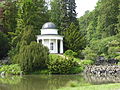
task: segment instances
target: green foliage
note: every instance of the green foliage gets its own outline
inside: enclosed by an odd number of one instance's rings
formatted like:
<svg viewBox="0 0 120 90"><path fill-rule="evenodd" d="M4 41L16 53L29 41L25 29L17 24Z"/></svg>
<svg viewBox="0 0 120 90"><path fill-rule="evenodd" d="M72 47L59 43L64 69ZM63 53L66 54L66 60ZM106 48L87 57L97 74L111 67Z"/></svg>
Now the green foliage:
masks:
<svg viewBox="0 0 120 90"><path fill-rule="evenodd" d="M114 41L108 42L108 46L107 44L108 48L108 57L110 58L114 58L118 56L119 55L120 55L119 53L120 49L120 45L119 47L120 43L119 40L112 40Z"/></svg>
<svg viewBox="0 0 120 90"><path fill-rule="evenodd" d="M58 57L54 57L50 56L50 62L48 64L48 68L50 72L50 73L55 74L69 74L74 73L80 73L80 71L78 72L78 70L77 71L75 67L79 67L79 64L75 61L73 59L69 58L65 59L67 58L59 56ZM74 71L75 69L76 71L77 72ZM79 69L79 71L80 70L82 69Z"/></svg>
<svg viewBox="0 0 120 90"><path fill-rule="evenodd" d="M50 17L50 21L54 22L57 27L59 30L60 32L60 24L61 26L60 18L61 20L60 16L61 12L60 7L60 0L52 0L51 3Z"/></svg>
<svg viewBox="0 0 120 90"><path fill-rule="evenodd" d="M118 52L120 51L120 47L109 47L108 52L109 57L114 58L119 55L120 55Z"/></svg>
<svg viewBox="0 0 120 90"><path fill-rule="evenodd" d="M79 66L73 67L70 71L71 74L78 74L84 71L84 67L81 63Z"/></svg>
<svg viewBox="0 0 120 90"><path fill-rule="evenodd" d="M43 74L47 75L50 74L49 70L47 69L42 69L44 70L40 70L33 72L29 73L32 75L38 75Z"/></svg>
<svg viewBox="0 0 120 90"><path fill-rule="evenodd" d="M24 27L26 27L26 25L32 25L35 33L36 35L39 34L40 34L40 33L39 29L43 26L42 25L48 21L49 21L49 18L47 12L48 12L47 9L46 5L45 0L18 0L17 4L15 4L19 7L18 9L17 16L18 16L16 20L17 20L17 33L21 32Z"/></svg>
<svg viewBox="0 0 120 90"><path fill-rule="evenodd" d="M64 29L66 30L64 33L64 46L67 51L69 49L74 51L77 52L82 49L84 48L85 40L84 38L78 30L78 27L74 25L76 24L72 23L71 24L68 28Z"/></svg>
<svg viewBox="0 0 120 90"><path fill-rule="evenodd" d="M118 53L120 50L119 43L120 43L118 35L115 36L109 37L102 39L96 40L92 40L90 43L89 47L86 47L85 50L82 51L82 52L85 57L85 59L95 60L97 57L97 56L101 56L103 53L105 57L108 58L114 58L120 54ZM95 58L92 58L93 57Z"/></svg>
<svg viewBox="0 0 120 90"><path fill-rule="evenodd" d="M10 1L6 0L4 5L3 10L4 11L3 14L3 20L2 21L3 25L7 30L7 32L15 32L17 24L16 17L17 19L17 13L18 9L16 5L16 1L8 0Z"/></svg>
<svg viewBox="0 0 120 90"><path fill-rule="evenodd" d="M72 0L60 0L60 8L61 12L60 17L61 26L60 24L61 33L63 34L66 30L65 29L69 27L71 23L75 23L73 24L78 26L79 24L76 17L77 15L76 10L75 12L76 6L75 0L70 1ZM77 26L77 28L78 28L78 27Z"/></svg>
<svg viewBox="0 0 120 90"><path fill-rule="evenodd" d="M38 71L36 70L46 69L47 67L47 63L49 59L48 54L49 56L49 52L48 49L41 44L40 43L32 42L31 41L30 45L25 45L21 47L20 48L19 53L15 55L12 61L14 63L15 63L19 64L22 70L27 73L29 72Z"/></svg>
<svg viewBox="0 0 120 90"><path fill-rule="evenodd" d="M102 39L103 38L110 36L116 35L118 32L117 26L118 22L117 16L119 15L119 3L120 5L119 0L108 0L110 1L105 0L101 0L99 3L98 7L99 13L98 11L99 16L98 17L98 22L97 31L100 35Z"/></svg>
<svg viewBox="0 0 120 90"><path fill-rule="evenodd" d="M77 15L76 10L75 12L76 6L75 0L70 1L72 0L52 0L51 5L51 11L50 9L51 18L50 16L51 21L52 21L57 25L59 29L59 33L62 34L66 31L64 30L69 27L71 23L73 23L78 26L79 24L79 23L76 17Z"/></svg>
<svg viewBox="0 0 120 90"><path fill-rule="evenodd" d="M117 35L119 31L119 11L120 13L119 8L119 0L108 0L110 1L104 0L99 0L97 4L97 5L94 10L90 12L88 11L81 17L79 19L80 32L84 34L87 41L87 45L90 45L91 40L96 40L101 39L112 36Z"/></svg>
<svg viewBox="0 0 120 90"><path fill-rule="evenodd" d="M116 57L114 58L120 61L120 55Z"/></svg>
<svg viewBox="0 0 120 90"><path fill-rule="evenodd" d="M6 56L7 56L7 54L9 47L8 39L7 35L3 34L5 33L0 32L0 59Z"/></svg>
<svg viewBox="0 0 120 90"><path fill-rule="evenodd" d="M29 45L33 40L34 42L36 37L35 36L34 30L33 32L33 27L31 26L27 26L22 30L25 32L23 32L18 35L14 36L11 42L11 50L9 52L9 56L11 60L13 59L16 54L18 54L18 53L20 49L20 47L24 46L25 45Z"/></svg>
<svg viewBox="0 0 120 90"><path fill-rule="evenodd" d="M85 37L87 41L86 44L89 44L90 41L95 38L96 39L100 37L95 35L96 33L97 19L98 12L97 14L96 10L91 11L93 12L86 11L85 15L81 16L79 19L79 23L80 31Z"/></svg>
<svg viewBox="0 0 120 90"><path fill-rule="evenodd" d="M0 72L5 72L6 75L18 75L22 72L20 66L18 64L14 64L12 65L4 65L1 67L0 68Z"/></svg>
<svg viewBox="0 0 120 90"><path fill-rule="evenodd" d="M84 65L90 65L94 64L94 61L92 60L85 60L81 61L81 64Z"/></svg>
<svg viewBox="0 0 120 90"><path fill-rule="evenodd" d="M72 51L73 50L68 50L66 51L65 51L64 55L71 57L73 57L77 56L77 53Z"/></svg>
<svg viewBox="0 0 120 90"><path fill-rule="evenodd" d="M95 40L91 41L90 46L90 47L94 52L95 50L95 54L96 53L99 55L103 53L107 54L108 53L108 49L109 45L108 47L109 42L110 42L116 39L116 40L118 39L114 36L110 37L108 37L103 39Z"/></svg>
<svg viewBox="0 0 120 90"><path fill-rule="evenodd" d="M96 60L97 56L97 54L93 51L95 50L90 49L92 48L86 47L85 50L82 51L83 54L85 59L88 60Z"/></svg>

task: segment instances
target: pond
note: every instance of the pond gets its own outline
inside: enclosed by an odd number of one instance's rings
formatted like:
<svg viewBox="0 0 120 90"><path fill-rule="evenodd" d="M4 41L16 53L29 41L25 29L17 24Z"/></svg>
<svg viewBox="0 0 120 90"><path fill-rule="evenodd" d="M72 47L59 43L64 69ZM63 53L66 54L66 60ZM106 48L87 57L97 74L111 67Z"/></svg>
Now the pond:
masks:
<svg viewBox="0 0 120 90"><path fill-rule="evenodd" d="M21 76L23 77L18 76L4 77L0 77L0 90L53 90L63 87L67 86L68 83L72 81L76 81L80 83L80 85L95 84L111 83L115 83L120 82L120 77L113 76L113 78L111 75L109 79L108 75L106 78L105 76L103 77L92 76L82 75L27 75L29 76L25 75L27 76Z"/></svg>

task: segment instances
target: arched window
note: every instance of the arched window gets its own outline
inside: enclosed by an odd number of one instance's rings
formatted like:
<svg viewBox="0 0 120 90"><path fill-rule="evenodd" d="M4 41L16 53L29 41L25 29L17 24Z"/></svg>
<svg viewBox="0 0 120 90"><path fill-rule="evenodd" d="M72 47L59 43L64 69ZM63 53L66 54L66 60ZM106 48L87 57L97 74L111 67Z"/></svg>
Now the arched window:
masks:
<svg viewBox="0 0 120 90"><path fill-rule="evenodd" d="M50 43L50 50L53 50L53 43L54 42Z"/></svg>

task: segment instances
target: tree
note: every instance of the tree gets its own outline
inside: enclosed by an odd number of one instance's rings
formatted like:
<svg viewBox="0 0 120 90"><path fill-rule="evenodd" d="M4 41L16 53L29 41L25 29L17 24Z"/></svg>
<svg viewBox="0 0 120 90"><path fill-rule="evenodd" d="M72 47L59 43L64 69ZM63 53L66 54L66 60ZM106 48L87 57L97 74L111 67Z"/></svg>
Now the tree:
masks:
<svg viewBox="0 0 120 90"><path fill-rule="evenodd" d="M23 28L23 32L18 35L17 35L12 39L11 44L11 50L9 51L9 55L12 61L14 57L14 56L19 53L20 47L24 46L25 45L29 45L32 41L36 41L35 37L36 39L35 34L33 27L31 26L25 26L27 27Z"/></svg>
<svg viewBox="0 0 120 90"><path fill-rule="evenodd" d="M18 6L17 15L17 19L16 17L17 23L16 30L13 37L12 36L11 45L11 50L9 54L11 58L11 60L14 56L14 55L18 53L23 39L24 40L25 40L27 45L28 45L32 42L30 41L35 41L35 35L39 34L40 32L40 30L39 30L46 21L48 19L47 14L47 7L45 5L45 1L43 0L18 0L16 3L17 8Z"/></svg>
<svg viewBox="0 0 120 90"><path fill-rule="evenodd" d="M77 52L82 49L84 48L85 40L84 38L79 31L77 27L78 26L74 26L76 25L72 23L71 24L68 28L65 29L64 36L64 43L65 47L64 45L66 51L67 50L69 49Z"/></svg>
<svg viewBox="0 0 120 90"><path fill-rule="evenodd" d="M75 0L61 0L60 3L60 8L61 12L60 17L61 26L60 24L61 33L64 33L66 28L68 28L72 22L73 23L76 25L80 25L79 24L76 17L77 15L76 10L75 12L76 6Z"/></svg>
<svg viewBox="0 0 120 90"><path fill-rule="evenodd" d="M54 23L55 22L56 25L58 25L60 35L61 33L62 35L65 31L66 30L64 29L69 27L71 23L73 23L78 26L79 24L76 17L77 15L76 10L75 12L76 6L75 0L53 0L51 3L51 19Z"/></svg>
<svg viewBox="0 0 120 90"><path fill-rule="evenodd" d="M5 33L0 32L0 59L6 56L7 56L7 51L8 53L9 47L8 39L7 35L3 34Z"/></svg>
<svg viewBox="0 0 120 90"><path fill-rule="evenodd" d="M61 22L60 21L60 16L61 12L60 7L60 0L52 0L51 3L50 17L50 21L53 22L54 22L58 29L60 29Z"/></svg>
<svg viewBox="0 0 120 90"><path fill-rule="evenodd" d="M93 11L85 13L86 14L79 18L80 33L81 31L84 34L87 41L87 46L89 46L90 42L96 40L104 38L118 34L119 30L119 28L118 30L119 26L118 22L119 22L117 17L120 17L118 16L119 14L119 0L109 0L111 1L103 0L99 0L97 4L97 5Z"/></svg>
<svg viewBox="0 0 120 90"><path fill-rule="evenodd" d="M17 9L16 2L18 1L14 1L10 0L9 1L5 1L5 3L3 9L4 13L3 11L3 18L2 22L4 27L6 28L7 32L15 32L17 23L16 19L17 17L17 13L18 7Z"/></svg>
<svg viewBox="0 0 120 90"><path fill-rule="evenodd" d="M49 59L49 58L48 54L49 56L49 51L47 47L44 47L41 43L31 42L30 45L25 45L21 47L19 53L15 55L15 57L13 59L14 63L15 63L19 64L24 72L29 73L27 72L32 72L37 70L46 69L47 67L47 63Z"/></svg>
<svg viewBox="0 0 120 90"><path fill-rule="evenodd" d="M108 43L108 54L109 58L114 58L118 56L120 56L119 52L120 50L120 42L116 41L118 40L114 40Z"/></svg>
<svg viewBox="0 0 120 90"><path fill-rule="evenodd" d="M119 15L119 3L120 5L119 0L108 0L110 1L104 0L102 0L98 3L100 3L98 7L99 12L97 13L99 14L98 19L97 31L98 33L101 37L102 38L103 38L115 35L118 33L117 24L118 24L118 20L117 16Z"/></svg>
<svg viewBox="0 0 120 90"><path fill-rule="evenodd" d="M16 31L17 33L21 32L23 28L27 25L32 25L34 29L34 31L36 35L39 34L40 34L40 29L45 22L49 21L49 18L47 12L48 14L47 10L47 6L45 4L45 0L21 0L23 1L19 0L18 0L17 5L19 7L18 11L17 26L17 31Z"/></svg>
<svg viewBox="0 0 120 90"><path fill-rule="evenodd" d="M118 20L119 24L118 22L118 29L120 34L120 4L119 6L119 11Z"/></svg>
<svg viewBox="0 0 120 90"><path fill-rule="evenodd" d="M97 56L98 55L94 52L95 51L90 48L91 47L86 47L82 52L84 56L84 59L87 60L96 60Z"/></svg>

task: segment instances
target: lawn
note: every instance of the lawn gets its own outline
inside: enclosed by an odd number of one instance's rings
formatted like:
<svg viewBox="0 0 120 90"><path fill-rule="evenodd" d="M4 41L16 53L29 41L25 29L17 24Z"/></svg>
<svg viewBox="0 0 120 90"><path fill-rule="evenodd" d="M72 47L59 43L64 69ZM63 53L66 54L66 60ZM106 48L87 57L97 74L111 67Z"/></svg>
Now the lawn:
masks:
<svg viewBox="0 0 120 90"><path fill-rule="evenodd" d="M120 83L115 83L117 84L109 84L95 85L84 86L72 87L66 87L58 89L60 90L120 90Z"/></svg>

